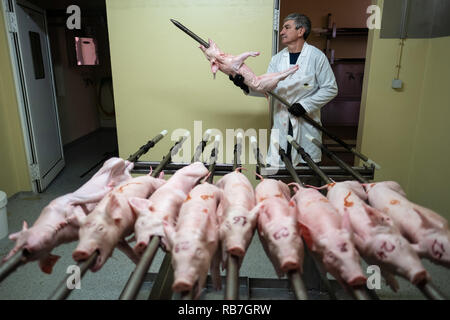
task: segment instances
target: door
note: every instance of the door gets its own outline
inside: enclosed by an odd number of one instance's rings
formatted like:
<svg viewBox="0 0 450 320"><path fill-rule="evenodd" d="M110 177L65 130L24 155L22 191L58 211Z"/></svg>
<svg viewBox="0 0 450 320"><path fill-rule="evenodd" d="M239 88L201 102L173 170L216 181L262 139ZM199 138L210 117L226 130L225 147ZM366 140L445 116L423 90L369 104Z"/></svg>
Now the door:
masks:
<svg viewBox="0 0 450 320"><path fill-rule="evenodd" d="M22 0L12 0L10 4L11 14L15 21L17 27L13 28L15 52L17 56L15 60L17 64L16 69L21 87L23 115L22 123L27 127L23 130L28 133L24 136L29 140L26 144L29 148L30 172L38 192L42 192L64 167L64 159L59 124L49 44L45 14L43 10Z"/></svg>

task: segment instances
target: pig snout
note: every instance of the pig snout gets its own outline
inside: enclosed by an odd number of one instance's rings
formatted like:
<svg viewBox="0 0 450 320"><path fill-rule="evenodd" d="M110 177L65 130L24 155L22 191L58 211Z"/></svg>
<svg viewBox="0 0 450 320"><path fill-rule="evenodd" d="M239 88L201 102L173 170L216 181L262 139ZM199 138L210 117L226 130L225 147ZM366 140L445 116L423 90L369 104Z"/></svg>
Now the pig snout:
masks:
<svg viewBox="0 0 450 320"><path fill-rule="evenodd" d="M415 285L416 285L430 279L430 277L428 273L425 269L421 268L422 269L414 270L408 272L410 282Z"/></svg>
<svg viewBox="0 0 450 320"><path fill-rule="evenodd" d="M281 265L280 267L283 272L287 272L291 270L296 270L300 269L300 264L297 258L293 256L292 257L288 257L282 260Z"/></svg>
<svg viewBox="0 0 450 320"><path fill-rule="evenodd" d="M181 292L190 291L193 289L194 283L195 282L190 279L184 278L177 278L174 282L172 289L175 292Z"/></svg>

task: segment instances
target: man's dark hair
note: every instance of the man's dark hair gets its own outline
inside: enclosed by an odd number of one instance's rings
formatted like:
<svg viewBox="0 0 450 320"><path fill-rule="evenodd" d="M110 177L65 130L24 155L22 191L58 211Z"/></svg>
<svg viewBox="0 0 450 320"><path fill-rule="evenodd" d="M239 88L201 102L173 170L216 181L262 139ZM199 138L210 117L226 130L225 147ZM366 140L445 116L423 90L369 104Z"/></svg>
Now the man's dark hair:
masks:
<svg viewBox="0 0 450 320"><path fill-rule="evenodd" d="M311 31L311 22L309 18L305 15L297 13L291 13L284 19L284 23L285 22L289 20L294 20L295 25L297 30L301 27L305 27L304 40L306 40L307 39Z"/></svg>

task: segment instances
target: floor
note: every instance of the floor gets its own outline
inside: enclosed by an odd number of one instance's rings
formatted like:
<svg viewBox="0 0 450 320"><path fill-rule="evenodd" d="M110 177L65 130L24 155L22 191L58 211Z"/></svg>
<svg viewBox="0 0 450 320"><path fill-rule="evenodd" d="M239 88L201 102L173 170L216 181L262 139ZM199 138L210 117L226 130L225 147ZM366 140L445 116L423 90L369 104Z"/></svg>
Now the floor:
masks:
<svg viewBox="0 0 450 320"><path fill-rule="evenodd" d="M10 198L7 206L8 214L9 234L18 231L21 227L23 219L31 224L35 221L44 207L53 199L76 189L89 179L97 171L98 167L82 178L79 177L93 166L116 150L117 139L114 131L100 131L65 148L66 167L43 193L35 194L27 192L19 193ZM30 263L23 266L13 273L0 284L0 299L47 299L66 277L66 271L70 265L74 264L71 254L77 243L71 243L56 248L52 253L62 256L55 266L51 275L43 274L36 263ZM81 288L72 292L68 299L84 300L89 299L117 299L121 292L134 268L134 264L117 249L102 269L96 273L88 271L81 281ZM240 276L254 278L275 279L276 275L271 264L264 252L256 234L240 269ZM398 279L400 283L400 292L395 294L382 283L381 289L376 292L381 299L424 299L420 291L402 279ZM450 298L450 279L448 269L424 261L425 267L429 270L438 289ZM0 257L6 256L13 244L8 238L0 239ZM164 255L160 249L150 269L151 273L157 273Z"/></svg>

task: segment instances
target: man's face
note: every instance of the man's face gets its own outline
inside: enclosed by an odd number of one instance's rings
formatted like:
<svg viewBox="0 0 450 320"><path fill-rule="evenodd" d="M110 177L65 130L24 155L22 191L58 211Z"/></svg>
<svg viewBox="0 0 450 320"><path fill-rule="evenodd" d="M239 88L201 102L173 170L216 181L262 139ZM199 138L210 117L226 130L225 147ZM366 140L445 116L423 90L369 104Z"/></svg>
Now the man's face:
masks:
<svg viewBox="0 0 450 320"><path fill-rule="evenodd" d="M283 25L281 32L280 31L281 42L285 45L296 41L302 37L304 33L304 28L302 27L298 29L295 28L295 25L294 20L287 20Z"/></svg>

